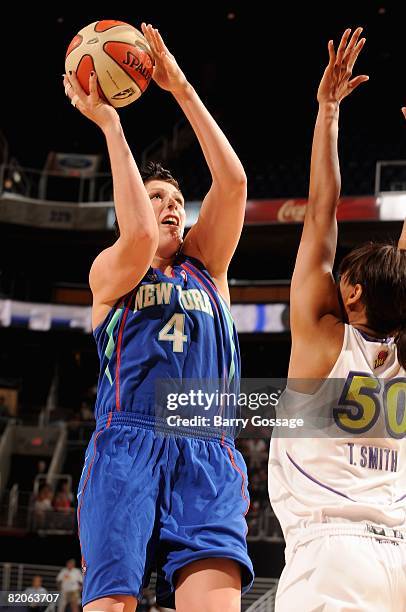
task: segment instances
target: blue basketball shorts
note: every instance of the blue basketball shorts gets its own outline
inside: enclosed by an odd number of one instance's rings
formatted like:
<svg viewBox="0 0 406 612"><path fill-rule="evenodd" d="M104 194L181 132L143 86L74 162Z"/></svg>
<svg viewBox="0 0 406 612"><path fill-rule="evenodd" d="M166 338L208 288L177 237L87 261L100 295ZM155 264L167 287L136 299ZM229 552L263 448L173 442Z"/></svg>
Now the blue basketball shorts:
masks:
<svg viewBox="0 0 406 612"><path fill-rule="evenodd" d="M82 558L83 584L82 605L109 595L131 595L139 599L152 571L157 570L157 601L169 607L174 607L174 592L176 585L176 571L190 563L205 558L225 558L234 560L241 565L242 593L246 592L253 583L253 567L247 552L245 515L249 506L246 466L241 455L235 448L231 439L205 439L183 434L165 435L156 431L153 422L146 417L118 412L100 418L87 448L84 466L78 489L78 521Z"/></svg>

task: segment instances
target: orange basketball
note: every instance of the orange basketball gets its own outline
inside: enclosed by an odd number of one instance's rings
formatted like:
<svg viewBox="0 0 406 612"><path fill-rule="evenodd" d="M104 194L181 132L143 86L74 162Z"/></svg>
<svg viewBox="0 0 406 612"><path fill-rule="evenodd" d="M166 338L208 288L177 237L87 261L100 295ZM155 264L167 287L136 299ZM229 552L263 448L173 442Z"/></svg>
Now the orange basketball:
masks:
<svg viewBox="0 0 406 612"><path fill-rule="evenodd" d="M68 46L65 62L65 69L67 74L71 71L75 71L83 89L89 94L89 77L91 71L95 71L98 78L99 94L102 99L115 107L123 107L138 99L147 88L151 79L153 67L152 53L147 41L140 31L128 24L120 21L108 20L102 20L91 24L81 29Z"/></svg>

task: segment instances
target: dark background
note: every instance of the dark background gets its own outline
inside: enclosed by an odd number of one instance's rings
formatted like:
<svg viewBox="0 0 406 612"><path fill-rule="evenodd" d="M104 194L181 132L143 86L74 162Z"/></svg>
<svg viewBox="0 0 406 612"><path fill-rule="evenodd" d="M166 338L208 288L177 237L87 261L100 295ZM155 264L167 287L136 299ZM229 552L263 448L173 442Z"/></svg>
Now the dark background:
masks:
<svg viewBox="0 0 406 612"><path fill-rule="evenodd" d="M400 108L406 101L404 26L406 13L403 3L367 1L355 2L270 2L253 0L249 2L170 2L111 4L87 3L82 7L62 3L26 9L16 3L8 7L8 17L2 23L1 50L3 86L2 127L10 143L11 152L23 166L42 167L49 150L90 153L104 151L103 138L99 130L70 106L64 96L62 77L66 47L77 31L92 21L104 18L124 20L140 28L141 21L150 22L159 29L178 62L209 108L216 115L247 169L251 196L306 195L311 138L316 109L317 86L327 60L327 42L331 37L337 43L345 28L363 26L367 42L356 67L356 73L367 73L371 80L343 104L341 143L343 175L343 193L371 193L375 160L401 158L406 154L406 139ZM144 148L161 135L169 132L182 115L171 95L161 90L153 83L140 100L121 111L123 125L137 160ZM189 170L177 169L187 197L203 194L188 192L187 181Z"/></svg>

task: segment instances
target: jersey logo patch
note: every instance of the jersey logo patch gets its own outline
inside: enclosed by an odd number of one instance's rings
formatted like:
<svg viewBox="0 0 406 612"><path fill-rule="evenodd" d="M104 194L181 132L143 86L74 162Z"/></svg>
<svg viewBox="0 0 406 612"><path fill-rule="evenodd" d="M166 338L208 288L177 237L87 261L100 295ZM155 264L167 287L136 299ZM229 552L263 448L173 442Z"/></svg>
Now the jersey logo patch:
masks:
<svg viewBox="0 0 406 612"><path fill-rule="evenodd" d="M381 350L377 355L374 362L374 369L376 369L382 366L385 362L389 354L388 350Z"/></svg>
<svg viewBox="0 0 406 612"><path fill-rule="evenodd" d="M149 281L152 282L156 282L158 281L158 277L157 274L153 273L148 273L145 278Z"/></svg>

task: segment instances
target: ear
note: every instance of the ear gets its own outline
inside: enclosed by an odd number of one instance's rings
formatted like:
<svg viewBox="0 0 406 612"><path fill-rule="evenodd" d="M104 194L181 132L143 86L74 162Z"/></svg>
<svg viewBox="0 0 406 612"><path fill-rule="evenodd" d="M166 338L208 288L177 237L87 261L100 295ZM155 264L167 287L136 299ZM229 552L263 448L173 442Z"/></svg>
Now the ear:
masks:
<svg viewBox="0 0 406 612"><path fill-rule="evenodd" d="M349 305L358 303L361 299L362 295L362 287L358 282L357 284L351 287L351 290L347 298L346 303Z"/></svg>

